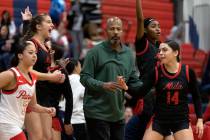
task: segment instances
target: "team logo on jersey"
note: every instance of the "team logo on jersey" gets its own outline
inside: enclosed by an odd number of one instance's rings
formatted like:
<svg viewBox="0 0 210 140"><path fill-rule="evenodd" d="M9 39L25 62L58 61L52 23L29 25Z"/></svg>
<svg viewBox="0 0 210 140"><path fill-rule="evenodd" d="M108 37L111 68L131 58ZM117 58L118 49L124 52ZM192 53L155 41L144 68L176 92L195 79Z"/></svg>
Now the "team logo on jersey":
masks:
<svg viewBox="0 0 210 140"><path fill-rule="evenodd" d="M33 97L29 94L26 94L28 93L24 90L20 90L16 97L16 98L27 99L31 99Z"/></svg>
<svg viewBox="0 0 210 140"><path fill-rule="evenodd" d="M26 109L30 100L31 100L32 96L29 94L28 94L26 90L20 90L17 95L16 98L21 99L20 102L21 107L22 105L21 109L21 113L24 115L26 111Z"/></svg>
<svg viewBox="0 0 210 140"><path fill-rule="evenodd" d="M183 89L183 87L181 83L179 82L170 82L166 84L164 88L164 89L173 90L178 90Z"/></svg>

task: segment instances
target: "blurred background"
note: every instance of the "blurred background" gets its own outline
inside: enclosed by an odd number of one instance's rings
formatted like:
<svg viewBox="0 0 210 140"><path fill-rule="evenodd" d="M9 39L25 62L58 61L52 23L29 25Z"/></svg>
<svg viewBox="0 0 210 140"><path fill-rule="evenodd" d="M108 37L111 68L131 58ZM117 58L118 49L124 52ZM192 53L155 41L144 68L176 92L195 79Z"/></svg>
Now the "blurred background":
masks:
<svg viewBox="0 0 210 140"><path fill-rule="evenodd" d="M135 40L136 29L135 6L135 0L0 0L0 72L9 68L9 61L13 55L16 45L16 43L19 39L22 33L22 24L21 13L28 5L33 15L41 13L49 13L56 28L51 32L52 40L62 45L67 50L64 57L68 57L83 60L88 50L105 39L106 37L104 33L105 24L108 17L117 16L123 20L124 24L124 35L123 42L133 48L133 44ZM173 39L180 44L181 48L182 63L187 64L195 70L199 81L203 102L203 108L205 119L210 121L210 115L208 115L209 100L210 94L210 62L209 58L210 42L210 0L142 0L144 16L147 17L154 17L159 21L162 31L161 40Z"/></svg>

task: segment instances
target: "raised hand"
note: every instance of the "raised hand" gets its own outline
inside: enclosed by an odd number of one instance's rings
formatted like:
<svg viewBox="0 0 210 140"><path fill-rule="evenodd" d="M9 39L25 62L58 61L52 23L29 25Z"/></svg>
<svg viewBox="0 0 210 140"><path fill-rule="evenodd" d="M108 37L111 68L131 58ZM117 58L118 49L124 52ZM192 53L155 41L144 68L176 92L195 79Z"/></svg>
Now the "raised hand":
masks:
<svg viewBox="0 0 210 140"><path fill-rule="evenodd" d="M29 6L27 6L27 7L24 11L23 13L21 10L22 19L23 21L27 20L31 20L32 18L32 14L29 8Z"/></svg>

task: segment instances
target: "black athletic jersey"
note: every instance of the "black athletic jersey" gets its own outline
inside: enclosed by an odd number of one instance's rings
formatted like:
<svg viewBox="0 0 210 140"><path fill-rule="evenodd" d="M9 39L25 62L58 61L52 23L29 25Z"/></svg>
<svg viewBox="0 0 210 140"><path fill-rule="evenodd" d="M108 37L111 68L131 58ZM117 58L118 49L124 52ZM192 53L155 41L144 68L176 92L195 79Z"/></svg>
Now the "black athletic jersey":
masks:
<svg viewBox="0 0 210 140"><path fill-rule="evenodd" d="M48 52L43 49L42 48L38 42L34 39L29 40L32 42L33 42L37 50L37 61L33 67L33 69L40 72L47 73L48 71L48 67L49 67L51 63L49 49L47 46L45 46L48 51Z"/></svg>
<svg viewBox="0 0 210 140"><path fill-rule="evenodd" d="M150 41L148 39L145 33L144 36L140 39L135 41L136 55L136 59L138 68L140 73L140 77L144 76L146 74L150 71L157 65L158 61L158 56L157 58L158 50L160 42L157 41L156 44L154 44Z"/></svg>
<svg viewBox="0 0 210 140"><path fill-rule="evenodd" d="M51 63L50 58L50 53L46 51L43 49L42 48L40 45L35 39L31 38L29 41L33 42L33 43L35 46L37 50L37 61L33 67L34 70L45 73L48 72L47 68L49 67ZM24 22L23 20L23 35L25 35L29 29L30 23L30 21L29 20L25 20ZM46 46L45 46L48 51L50 49Z"/></svg>
<svg viewBox="0 0 210 140"><path fill-rule="evenodd" d="M38 42L34 39L29 40L32 42L33 42L37 50L37 60L33 68L35 70L39 72L46 73L48 72L48 67L49 67L51 63L50 62L50 54L44 50L42 48ZM37 81L36 86L36 91L37 101L40 105L49 107L48 102L47 104L47 99L48 99L50 95L46 94L46 93L49 89L50 88L46 85L50 82L46 81Z"/></svg>
<svg viewBox="0 0 210 140"><path fill-rule="evenodd" d="M62 97L64 97L66 101L65 106L65 110L64 123L66 124L70 124L73 108L73 96L72 91L69 80L68 74L66 70L65 69L61 69L61 71L64 75L65 73L65 80L64 82L60 84L50 82L46 85L50 88L43 94L47 94L50 95L45 97L47 97L46 103L47 101L48 106L55 107L56 109L56 116L58 116L59 110L59 103Z"/></svg>
<svg viewBox="0 0 210 140"><path fill-rule="evenodd" d="M168 120L172 121L183 120L187 120L189 111L188 108L188 95L187 97L188 90L189 76L187 76L188 74L186 70L186 66L180 64L178 71L175 75L169 75L165 69L163 65L162 65L158 68L157 83L155 86L156 90L156 95L155 118L158 120L163 121Z"/></svg>
<svg viewBox="0 0 210 140"><path fill-rule="evenodd" d="M59 106L58 106L62 96L66 99L66 104L64 122L66 124L70 124L71 116L72 116L73 104L73 99L72 92L68 76L68 73L64 70L66 69L61 69L61 71L64 75L65 73L65 79L64 83L59 84L46 81L37 81L36 86L36 90L37 102L41 105L47 107L55 107L56 109L56 117L58 114ZM29 40L32 41L35 45L37 49L37 61L33 68L35 70L40 72L47 73L51 63L50 54L51 53L47 52L41 48L40 44L34 39Z"/></svg>
<svg viewBox="0 0 210 140"><path fill-rule="evenodd" d="M172 122L188 120L188 115L189 111L188 106L188 98L187 94L191 92L195 108L196 114L198 118L202 118L201 105L201 99L194 71L192 69L188 69L188 66L180 64L178 72L173 74L168 72L167 71L164 67L164 65L161 65L155 68L150 74L150 78L145 79L143 82L143 86L139 90L141 94L145 94L154 86L155 86L156 92L156 98L154 118L155 119L162 122L169 122L174 121Z"/></svg>
<svg viewBox="0 0 210 140"><path fill-rule="evenodd" d="M140 77L141 79L145 78L148 73L158 64L158 57L157 59L158 50L160 42L157 41L156 44L154 44L150 41L148 39L145 33L144 36L140 39L136 39L135 43L136 55L137 66L140 73ZM144 101L143 112L149 115L153 114L153 107L154 105L150 102L154 102L155 100L154 94L151 92L150 92L145 96ZM139 97L132 99L132 102L136 103L138 101L136 100L137 98Z"/></svg>

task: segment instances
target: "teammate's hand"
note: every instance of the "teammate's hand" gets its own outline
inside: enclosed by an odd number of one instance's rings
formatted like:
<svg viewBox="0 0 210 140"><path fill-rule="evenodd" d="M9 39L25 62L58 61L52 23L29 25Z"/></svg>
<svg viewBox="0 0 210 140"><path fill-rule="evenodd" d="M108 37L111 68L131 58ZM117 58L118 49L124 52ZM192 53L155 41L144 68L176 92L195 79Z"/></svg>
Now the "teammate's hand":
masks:
<svg viewBox="0 0 210 140"><path fill-rule="evenodd" d="M47 108L46 109L46 113L47 113L51 115L53 118L56 114L56 109L53 107L49 107Z"/></svg>
<svg viewBox="0 0 210 140"><path fill-rule="evenodd" d="M123 90L128 90L128 86L126 85L125 80L123 77L124 76L117 76L117 81L119 85L120 85Z"/></svg>
<svg viewBox="0 0 210 140"><path fill-rule="evenodd" d="M56 60L56 65L57 63L60 67L65 68L66 66L70 61L70 59L68 58L65 59L61 58L63 59Z"/></svg>
<svg viewBox="0 0 210 140"><path fill-rule="evenodd" d="M53 82L58 83L63 83L65 80L65 75L60 72L62 71L59 70L57 70L53 72L51 76L52 76L51 79L53 79L49 81Z"/></svg>
<svg viewBox="0 0 210 140"><path fill-rule="evenodd" d="M72 135L73 133L73 128L72 124L64 124L65 133L68 135Z"/></svg>
<svg viewBox="0 0 210 140"><path fill-rule="evenodd" d="M199 139L201 139L203 135L204 128L203 123L203 119L199 118L198 119L196 126L196 134L197 134Z"/></svg>
<svg viewBox="0 0 210 140"><path fill-rule="evenodd" d="M103 88L106 90L114 91L118 89L121 89L121 87L118 83L114 82L106 82L103 84Z"/></svg>

